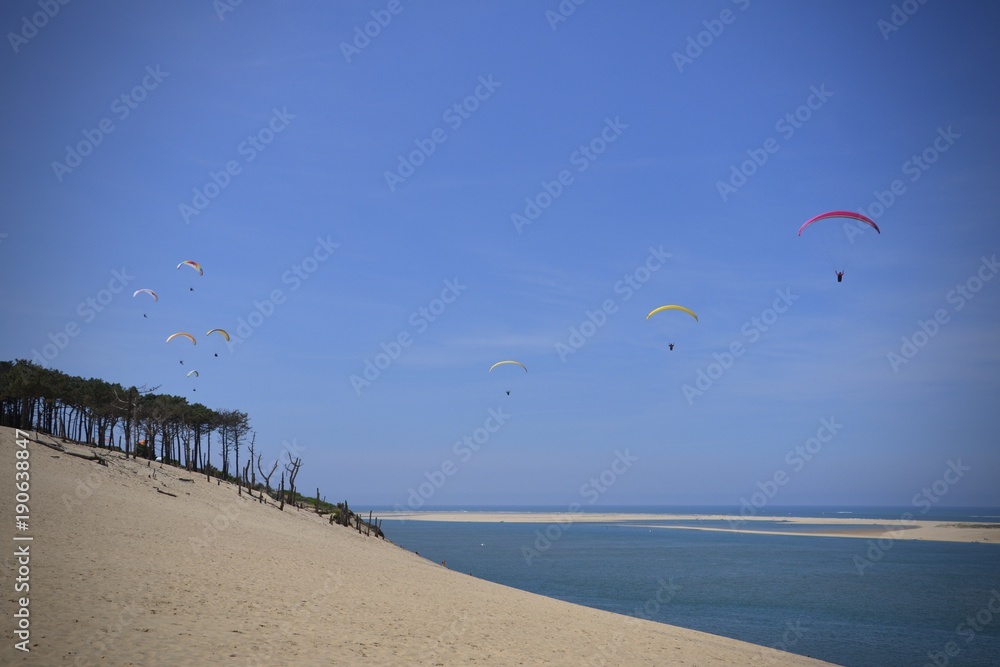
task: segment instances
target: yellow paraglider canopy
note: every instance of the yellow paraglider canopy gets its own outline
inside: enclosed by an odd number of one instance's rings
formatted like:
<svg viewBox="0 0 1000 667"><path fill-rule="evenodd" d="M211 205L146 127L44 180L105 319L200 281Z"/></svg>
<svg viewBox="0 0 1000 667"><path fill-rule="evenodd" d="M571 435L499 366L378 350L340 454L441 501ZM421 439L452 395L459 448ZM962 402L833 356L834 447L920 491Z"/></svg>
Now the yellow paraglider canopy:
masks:
<svg viewBox="0 0 1000 667"><path fill-rule="evenodd" d="M654 309L646 317L647 321L652 316L658 313L668 310L679 310L692 316L698 322L698 316L694 312L687 308L679 305L665 305Z"/></svg>
<svg viewBox="0 0 1000 667"><path fill-rule="evenodd" d="M218 333L222 335L227 342L231 340L230 336L227 331L222 329L216 328L209 330L206 334L206 336L210 335L213 333Z"/></svg>

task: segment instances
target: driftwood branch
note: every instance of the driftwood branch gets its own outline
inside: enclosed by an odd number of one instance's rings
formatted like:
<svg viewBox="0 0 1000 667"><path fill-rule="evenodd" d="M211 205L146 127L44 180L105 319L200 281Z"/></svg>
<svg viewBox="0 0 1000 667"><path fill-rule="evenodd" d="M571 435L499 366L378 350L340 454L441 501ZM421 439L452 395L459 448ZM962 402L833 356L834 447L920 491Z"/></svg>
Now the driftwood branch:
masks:
<svg viewBox="0 0 1000 667"><path fill-rule="evenodd" d="M66 453L67 451L63 446L56 443L50 443L43 441L39 439L33 439L32 442L45 446L60 452Z"/></svg>
<svg viewBox="0 0 1000 667"><path fill-rule="evenodd" d="M51 443L43 441L39 439L35 439L33 442L55 450L67 455L91 461L96 461L101 465L108 466L107 461L103 458L95 453L85 454L78 453L67 449L58 443Z"/></svg>
<svg viewBox="0 0 1000 667"><path fill-rule="evenodd" d="M177 497L177 495L172 493L167 492L162 490L158 487L154 487L157 492L166 495L173 497Z"/></svg>
<svg viewBox="0 0 1000 667"><path fill-rule="evenodd" d="M82 454L74 452L68 450L64 450L64 454L91 461L96 461L100 465L107 466L108 464L106 460L100 456L96 454Z"/></svg>

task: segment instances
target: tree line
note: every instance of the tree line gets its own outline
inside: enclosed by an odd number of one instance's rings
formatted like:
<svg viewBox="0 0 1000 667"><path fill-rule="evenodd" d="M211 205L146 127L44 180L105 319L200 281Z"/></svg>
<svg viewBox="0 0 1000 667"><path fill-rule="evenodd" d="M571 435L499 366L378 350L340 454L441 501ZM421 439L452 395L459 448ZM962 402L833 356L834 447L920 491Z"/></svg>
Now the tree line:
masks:
<svg viewBox="0 0 1000 667"><path fill-rule="evenodd" d="M199 403L189 403L185 397L156 393L157 387L129 387L95 378L77 377L24 360L0 361L0 425L27 430L36 430L99 448L120 450L128 458L158 460L213 477L235 482L251 491L261 487L271 494L271 479L279 465L277 459L266 473L261 454L257 452L248 414L237 410L214 410ZM279 501L296 502L295 480L303 462L289 451L282 471ZM212 465L213 434L220 466ZM249 454L241 468L240 451ZM288 473L289 489L285 489L285 473ZM257 484L258 471L264 484Z"/></svg>

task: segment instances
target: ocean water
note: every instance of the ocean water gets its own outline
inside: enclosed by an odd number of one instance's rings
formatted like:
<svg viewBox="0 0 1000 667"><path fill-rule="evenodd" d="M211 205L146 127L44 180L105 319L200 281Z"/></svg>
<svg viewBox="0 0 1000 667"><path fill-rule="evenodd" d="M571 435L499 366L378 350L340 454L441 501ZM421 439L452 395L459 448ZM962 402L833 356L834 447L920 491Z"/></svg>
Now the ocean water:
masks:
<svg viewBox="0 0 1000 667"><path fill-rule="evenodd" d="M848 666L869 665L1000 666L1000 545L750 534L665 529L608 523L540 524L403 521L386 519L382 526L390 540L429 559L477 577L562 600L778 648ZM876 519L893 526L906 508L787 508L773 508L767 513L782 516L847 516ZM930 512L919 519L1000 523L1000 510L960 508ZM732 508L607 507L612 512L733 513ZM490 508L462 508L477 511L554 511L560 508ZM753 526L788 529L778 522L763 522Z"/></svg>

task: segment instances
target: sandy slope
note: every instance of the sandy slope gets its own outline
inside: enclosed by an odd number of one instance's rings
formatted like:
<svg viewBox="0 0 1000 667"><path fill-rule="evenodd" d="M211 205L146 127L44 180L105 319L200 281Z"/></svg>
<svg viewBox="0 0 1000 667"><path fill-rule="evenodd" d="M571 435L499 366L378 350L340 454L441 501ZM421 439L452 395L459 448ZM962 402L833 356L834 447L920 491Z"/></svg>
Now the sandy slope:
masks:
<svg viewBox="0 0 1000 667"><path fill-rule="evenodd" d="M156 464L151 467L112 454L106 467L30 443L30 531L14 530L15 431L0 428L0 514L4 519L2 567L4 584L0 664L71 665L550 665L818 665L823 663L724 638L582 607L512 589L448 570L382 540L365 537L306 512L276 509L237 495L233 487ZM15 535L30 535L30 655L14 649L16 598L13 588ZM75 452L93 451L70 444Z"/></svg>

